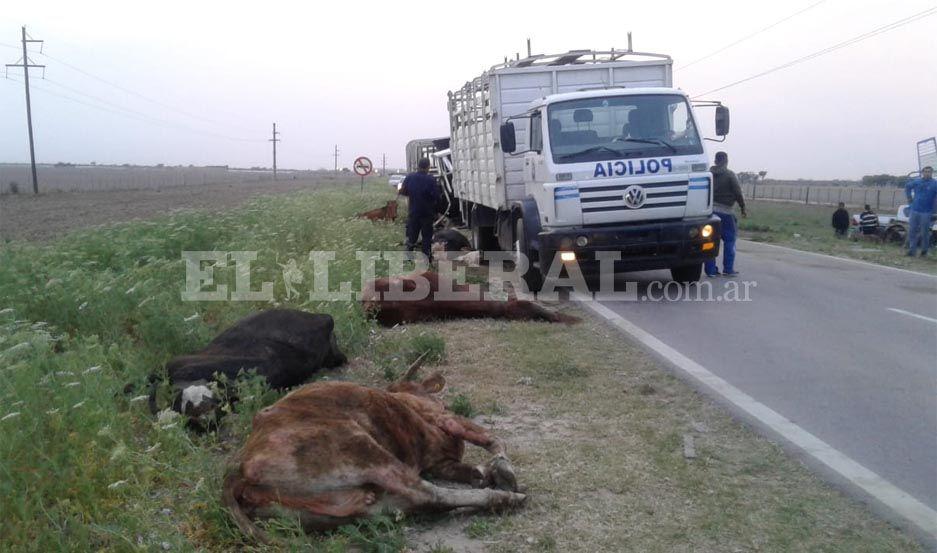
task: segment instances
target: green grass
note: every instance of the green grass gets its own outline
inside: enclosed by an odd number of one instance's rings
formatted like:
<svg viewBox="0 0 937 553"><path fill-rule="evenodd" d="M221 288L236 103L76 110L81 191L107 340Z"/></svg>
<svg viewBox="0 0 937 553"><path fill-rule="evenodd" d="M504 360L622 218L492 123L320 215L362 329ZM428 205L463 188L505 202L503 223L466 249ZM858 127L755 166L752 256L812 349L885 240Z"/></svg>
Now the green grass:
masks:
<svg viewBox="0 0 937 553"><path fill-rule="evenodd" d="M452 412L456 414L467 418L471 418L475 416L477 412L470 399L467 395L460 393L453 396L449 405L448 404L448 409Z"/></svg>
<svg viewBox="0 0 937 553"><path fill-rule="evenodd" d="M737 215L741 237L756 241L778 244L798 249L861 260L884 265L937 274L937 258L907 258L904 249L900 244L859 241L835 238L830 221L834 208L826 206L805 205L796 203L760 201L749 201L748 206L749 217L744 219Z"/></svg>
<svg viewBox="0 0 937 553"><path fill-rule="evenodd" d="M421 366L427 367L442 362L446 357L445 341L436 333L432 331L424 330L414 334L406 332L406 328L401 332L382 335L371 342L372 352L371 356L381 370L386 381L395 381L402 377L410 365L423 355Z"/></svg>
<svg viewBox="0 0 937 553"><path fill-rule="evenodd" d="M490 520L486 517L477 516L467 525L464 531L467 536L474 539L483 539L491 535L494 531L494 526Z"/></svg>
<svg viewBox="0 0 937 553"><path fill-rule="evenodd" d="M164 543L178 550L240 548L241 537L218 502L225 456L246 434L253 412L279 397L256 378L238 384L241 401L235 417L229 417L226 441L215 434L197 435L186 432L179 420L153 421L142 398L147 377L173 356L199 349L224 328L251 311L279 305L334 315L339 343L350 357L369 352L375 324L365 319L357 302L311 302L306 294L287 300L278 264L294 258L306 275L313 275L307 255L310 250L337 250L339 259L331 264L332 282L359 280L354 250L398 249L403 225L377 224L352 218L356 212L384 203L390 193L377 185L362 194L337 190L260 199L241 208L219 214L186 213L76 233L46 246L12 242L0 245L0 408L0 541L4 550L128 550L160 548ZM264 280L275 282L273 302L193 302L181 300L186 281L182 250L259 251L253 266L253 290ZM437 336L426 334L403 341L401 367L427 349L435 362L445 356L445 343ZM233 267L215 270L215 284L234 285ZM332 539L356 542L348 532ZM303 282L302 292L311 289L311 282Z"/></svg>

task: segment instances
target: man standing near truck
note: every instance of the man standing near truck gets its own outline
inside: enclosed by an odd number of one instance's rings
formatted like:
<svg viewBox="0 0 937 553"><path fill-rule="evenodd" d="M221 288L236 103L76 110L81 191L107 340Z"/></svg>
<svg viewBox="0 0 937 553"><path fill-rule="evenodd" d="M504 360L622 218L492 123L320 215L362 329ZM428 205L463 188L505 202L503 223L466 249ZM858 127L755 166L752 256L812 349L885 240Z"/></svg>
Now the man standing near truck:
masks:
<svg viewBox="0 0 937 553"><path fill-rule="evenodd" d="M418 163L418 171L410 174L405 178L398 193L408 197L408 218L406 230L406 247L409 252L415 247L418 237L422 238L421 250L429 259L431 254L431 246L433 235L433 224L436 213L436 206L439 199L439 191L435 178L429 174L430 162L428 158L421 158Z"/></svg>
<svg viewBox="0 0 937 553"><path fill-rule="evenodd" d="M915 256L918 244L920 244L921 256L926 256L929 248L930 238L931 220L937 199L937 182L933 177L933 169L930 165L921 169L921 176L908 182L905 187L906 195L910 205L909 229L908 238L908 256Z"/></svg>
<svg viewBox="0 0 937 553"><path fill-rule="evenodd" d="M734 172L728 169L728 157L726 152L720 151L715 154L715 165L710 168L713 175L713 211L721 220L722 231L723 275L728 276L735 276L739 273L734 269L735 251L737 232L736 220L733 211L734 204L738 202L743 217L747 217L745 203L738 180ZM705 262L705 274L712 277L720 275L715 259Z"/></svg>

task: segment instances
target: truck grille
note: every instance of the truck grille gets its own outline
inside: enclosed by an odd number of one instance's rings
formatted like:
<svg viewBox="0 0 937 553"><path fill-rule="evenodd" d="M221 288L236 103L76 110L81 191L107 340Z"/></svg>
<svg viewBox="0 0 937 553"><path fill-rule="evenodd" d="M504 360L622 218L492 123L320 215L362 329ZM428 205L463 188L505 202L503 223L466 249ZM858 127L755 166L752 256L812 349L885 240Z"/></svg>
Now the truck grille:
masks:
<svg viewBox="0 0 937 553"><path fill-rule="evenodd" d="M645 202L640 208L630 208L625 205L623 197L624 192L632 185L627 184L591 187L580 187L580 202L583 213L626 211L672 207L682 207L686 205L688 189L688 181L677 181L646 183L638 184L645 190L646 198Z"/></svg>

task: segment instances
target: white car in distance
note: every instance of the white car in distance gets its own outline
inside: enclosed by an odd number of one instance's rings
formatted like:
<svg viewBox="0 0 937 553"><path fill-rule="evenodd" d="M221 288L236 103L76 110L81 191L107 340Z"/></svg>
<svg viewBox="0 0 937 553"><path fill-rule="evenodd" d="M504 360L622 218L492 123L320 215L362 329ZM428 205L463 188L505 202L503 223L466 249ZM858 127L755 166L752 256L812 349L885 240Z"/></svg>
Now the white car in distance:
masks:
<svg viewBox="0 0 937 553"><path fill-rule="evenodd" d="M393 174L389 176L388 181L389 185L399 190L400 186L401 186L404 179L406 178L406 174Z"/></svg>

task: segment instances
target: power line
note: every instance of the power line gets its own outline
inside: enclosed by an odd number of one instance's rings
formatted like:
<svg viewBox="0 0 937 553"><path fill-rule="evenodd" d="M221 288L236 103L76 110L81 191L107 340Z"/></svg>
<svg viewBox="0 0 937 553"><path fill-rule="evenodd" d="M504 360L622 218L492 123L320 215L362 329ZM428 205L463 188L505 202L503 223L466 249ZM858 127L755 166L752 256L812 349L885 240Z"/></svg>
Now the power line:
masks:
<svg viewBox="0 0 937 553"><path fill-rule="evenodd" d="M46 53L40 53L45 57L81 74L117 89L125 93L139 98L143 100L186 116L195 119L212 124L232 127L253 133L253 130L234 123L217 121L182 109L171 105L115 83L86 71L59 58L50 55Z"/></svg>
<svg viewBox="0 0 937 553"><path fill-rule="evenodd" d="M937 6L920 12L861 34L826 48L801 57L759 73L694 96L693 99L726 89L792 66L838 50L872 37L903 26L937 13Z"/></svg>
<svg viewBox="0 0 937 553"><path fill-rule="evenodd" d="M108 107L144 118L151 121L156 121L162 124L173 124L160 118L156 118L145 113L119 105L94 95L86 93L58 82L46 77L44 81L78 95L83 96ZM235 141L254 142L260 141L260 139L253 139L223 135L218 133L213 133L209 131L204 131L183 125L176 125L180 127L197 132L209 133L211 135Z"/></svg>
<svg viewBox="0 0 937 553"><path fill-rule="evenodd" d="M820 0L803 9L781 19L761 29L743 37L702 57L679 67L674 70L681 70L712 57L734 46L769 30L825 2L827 0Z"/></svg>
<svg viewBox="0 0 937 553"><path fill-rule="evenodd" d="M109 107L96 103L92 103L42 87L34 87L43 93L70 101L84 106L103 111L126 118L157 125L174 130L181 130L211 137L234 141L247 142L262 142L264 139L252 139L227 136L158 119L145 114L117 106ZM105 103L93 96L82 93L86 97L93 98L97 102ZM18 82L18 79L10 79Z"/></svg>

